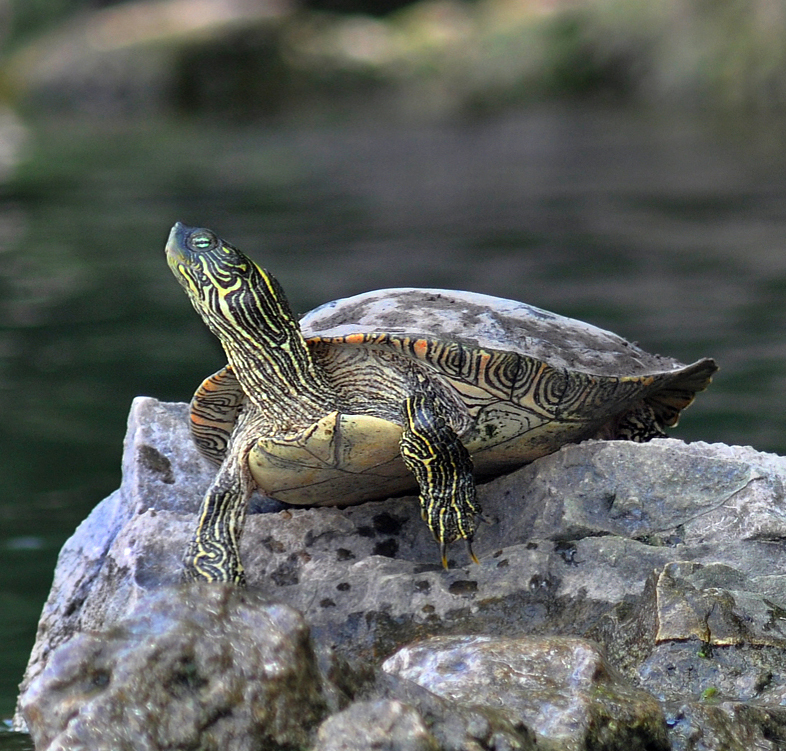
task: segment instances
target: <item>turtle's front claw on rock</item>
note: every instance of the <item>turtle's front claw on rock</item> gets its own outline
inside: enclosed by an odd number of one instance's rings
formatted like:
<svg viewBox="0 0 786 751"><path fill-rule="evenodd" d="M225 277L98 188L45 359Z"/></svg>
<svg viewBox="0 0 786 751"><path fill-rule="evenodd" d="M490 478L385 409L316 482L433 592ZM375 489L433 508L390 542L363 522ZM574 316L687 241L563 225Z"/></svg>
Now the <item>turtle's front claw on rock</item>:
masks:
<svg viewBox="0 0 786 751"><path fill-rule="evenodd" d="M441 560L443 568L447 570L449 569L449 564L447 552L449 542L441 541L439 545ZM480 562L472 548L472 538L464 538L464 540L468 555L471 560L474 564L479 564Z"/></svg>
<svg viewBox="0 0 786 751"><path fill-rule="evenodd" d="M470 538L466 538L465 541L467 552L470 558L475 565L480 563L472 548L472 541Z"/></svg>

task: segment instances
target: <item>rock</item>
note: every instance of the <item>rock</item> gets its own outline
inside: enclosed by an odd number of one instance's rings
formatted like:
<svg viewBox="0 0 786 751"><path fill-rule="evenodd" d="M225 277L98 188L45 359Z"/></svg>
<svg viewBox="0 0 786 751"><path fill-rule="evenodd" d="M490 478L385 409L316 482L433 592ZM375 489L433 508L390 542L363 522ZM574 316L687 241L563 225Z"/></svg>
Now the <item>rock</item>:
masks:
<svg viewBox="0 0 786 751"><path fill-rule="evenodd" d="M45 670L32 682L20 705L37 749L89 749L97 751L133 748L139 751L179 748L213 748L233 751L304 748L310 741L310 732L327 713L327 703L307 629L301 615L285 605L264 603L259 597L227 585L190 584L173 593L163 588L139 605L123 623L103 633L81 632L54 652Z"/></svg>
<svg viewBox="0 0 786 751"><path fill-rule="evenodd" d="M519 718L512 722L496 707L473 705L462 705L434 694L416 683L391 673L378 673L373 694L379 699L401 703L415 709L441 749L445 751L479 751L484 748L493 751L537 751L537 742L534 734ZM364 721L358 717L358 726ZM361 707L361 718L364 711Z"/></svg>
<svg viewBox="0 0 786 751"><path fill-rule="evenodd" d="M512 723L501 717L492 709L484 707L457 707L451 702L445 701L422 689L419 694L410 687L405 689L406 680L387 684L381 692L390 695L380 698L357 701L343 711L327 719L320 728L313 751L439 751L535 751L538 747L533 734L520 722ZM396 696L407 697L401 701Z"/></svg>
<svg viewBox="0 0 786 751"><path fill-rule="evenodd" d="M516 638L471 637L438 637L404 648L383 663L383 670L411 680L440 696L465 705L495 707L512 722L523 722L536 733L539 748L567 751L600 748L610 751L636 749L670 749L664 716L655 698L645 691L633 688L615 676L596 646L584 640L560 637Z"/></svg>
<svg viewBox="0 0 786 751"><path fill-rule="evenodd" d="M774 751L781 751L786 743L786 708L758 706L754 703L719 701L710 698L704 702L692 702L676 705L668 720L672 729L673 751L703 751L707 749Z"/></svg>
<svg viewBox="0 0 786 751"><path fill-rule="evenodd" d="M779 685L786 676L786 631L784 627L785 611L770 598L782 602L786 597L783 576L763 577L765 581L757 581L724 564L700 564L674 561L651 575L641 596L633 601L618 605L600 619L589 633L603 644L615 665L632 680L668 702L701 698L709 687L719 697L748 700L758 697L767 686Z"/></svg>
<svg viewBox="0 0 786 751"><path fill-rule="evenodd" d="M183 487L206 487L215 472L193 451L182 405L162 404L152 400L142 399L135 402L130 414L122 461L123 481L121 488L99 504L61 549L50 594L44 606L24 685L37 675L46 663L51 650L79 631L102 629L130 612L138 600L147 590L134 586L126 574L129 564L124 563L124 550L116 547L111 556L109 550L122 532L135 527L135 520L141 515L158 513L147 509L164 510L173 507L195 513L199 503L198 497L180 492ZM180 556L173 550L169 561L145 557L154 570L178 568ZM188 449L182 452L173 448L179 443ZM160 449L166 446L172 449L163 454ZM167 581L174 583L177 577L170 575ZM139 543L144 546L149 542L143 537ZM109 579L110 587L102 586Z"/></svg>
<svg viewBox="0 0 786 751"><path fill-rule="evenodd" d="M603 617L590 633L605 645L611 660L632 681L662 700L669 722L675 751L711 748L782 748L775 739L786 739L786 646L785 611L775 603L786 600L782 575L750 577L727 565L673 562L651 575L640 598L618 605Z"/></svg>
<svg viewBox="0 0 786 751"><path fill-rule="evenodd" d="M439 751L439 746L435 738L428 730L418 712L413 708L394 700L376 700L378 701L357 702L342 712L330 718L320 728L313 751L365 751L372 749L383 751Z"/></svg>
<svg viewBox="0 0 786 751"><path fill-rule="evenodd" d="M474 544L481 565L469 565L462 546L450 548L452 568L445 572L414 498L399 498L347 508L293 508L249 515L241 544L250 592L301 611L319 648L368 671L410 642L441 635L590 637L607 649L610 663L634 686L652 692L674 716L674 701L705 723L731 715L699 711L706 689L715 687L724 706L757 701L757 714L733 710L736 717L767 717L776 724L780 705L773 699L786 683L781 657L786 619L786 459L743 448L663 439L646 444L594 441L568 446L517 471L479 486L479 499L492 523L481 525ZM216 469L198 455L187 436L187 407L139 397L132 406L124 456L123 486L98 506L63 548L21 691L48 665L53 648L84 631L105 631L123 621L146 595L178 582L182 553L194 528L196 509ZM417 703L394 693L375 696L416 708L428 730L442 746L491 743L466 734L439 736L440 720L425 716ZM671 735L675 745L686 723L675 720ZM526 732L508 725L507 743Z"/></svg>
<svg viewBox="0 0 786 751"><path fill-rule="evenodd" d="M17 97L51 112L78 112L91 116L112 114L124 116L171 112L174 103L193 106L206 95L207 87L224 75L221 93L214 93L225 107L238 105L236 99L242 96L239 81L238 58L254 68L254 90L244 89L245 96L253 100L267 92L272 99L281 93L281 70L270 63L274 34L295 9L284 0L216 0L131 0L73 14L68 22L48 26L45 32L20 46L5 61L4 71ZM7 2L0 3L0 22ZM245 102L246 111L250 111L251 102Z"/></svg>

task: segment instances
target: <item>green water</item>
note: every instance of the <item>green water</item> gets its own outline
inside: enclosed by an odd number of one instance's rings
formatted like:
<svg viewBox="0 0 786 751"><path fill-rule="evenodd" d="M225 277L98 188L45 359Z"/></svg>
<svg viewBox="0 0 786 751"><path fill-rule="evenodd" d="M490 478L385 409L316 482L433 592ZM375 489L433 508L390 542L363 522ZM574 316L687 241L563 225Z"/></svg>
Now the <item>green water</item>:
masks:
<svg viewBox="0 0 786 751"><path fill-rule="evenodd" d="M405 285L462 288L519 299L614 330L647 348L686 360L713 355L723 367L710 391L696 401L675 436L743 444L786 454L786 413L779 408L786 375L786 162L778 123L736 123L629 112L560 107L525 111L490 120L446 125L403 125L363 122L310 126L221 128L208 124L39 124L32 127L22 164L0 188L0 402L3 418L0 452L0 718L10 716L60 546L97 501L118 486L125 419L132 397L141 394L186 401L200 380L223 364L220 350L197 318L163 261L163 243L174 220L212 227L277 274L299 312L333 298L379 287ZM0 733L0 749L21 741Z"/></svg>

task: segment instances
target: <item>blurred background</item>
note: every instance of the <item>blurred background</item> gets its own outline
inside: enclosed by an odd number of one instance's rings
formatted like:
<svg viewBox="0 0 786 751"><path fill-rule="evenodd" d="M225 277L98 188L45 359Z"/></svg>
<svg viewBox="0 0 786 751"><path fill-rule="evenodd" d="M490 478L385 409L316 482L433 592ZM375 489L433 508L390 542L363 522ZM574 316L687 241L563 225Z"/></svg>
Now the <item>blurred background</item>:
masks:
<svg viewBox="0 0 786 751"><path fill-rule="evenodd" d="M403 285L458 288L515 298L613 330L651 350L684 360L713 355L723 368L672 434L687 439L749 444L761 450L786 453L786 418L780 404L786 383L786 122L786 2L779 0L107 0L0 0L0 611L0 719L10 716L60 546L96 503L118 486L126 414L136 394L186 402L201 379L223 365L222 354L167 269L162 246L174 220L213 228L276 274L299 313L334 298L380 287ZM0 735L0 748L17 748L11 734Z"/></svg>

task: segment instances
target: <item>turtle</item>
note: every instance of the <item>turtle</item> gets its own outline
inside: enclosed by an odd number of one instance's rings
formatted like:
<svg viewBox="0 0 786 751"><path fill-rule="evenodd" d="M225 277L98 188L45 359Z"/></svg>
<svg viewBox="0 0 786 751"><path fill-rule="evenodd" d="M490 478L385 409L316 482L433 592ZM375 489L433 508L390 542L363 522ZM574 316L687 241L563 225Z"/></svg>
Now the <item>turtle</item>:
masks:
<svg viewBox="0 0 786 751"><path fill-rule="evenodd" d="M447 545L464 539L470 560L478 561L471 547L482 511L476 496L476 481L503 474L572 443L595 437L643 441L663 436L711 379L718 366L708 357L686 366L671 358L652 355L611 332L522 303L472 292L412 288L382 289L327 303L297 319L278 280L210 229L189 227L177 222L166 243L167 262L200 316L225 350L227 365L201 382L190 403L190 432L200 453L219 467L202 503L196 528L184 556L183 579L246 583L238 546L249 498L254 489L288 504L345 506L418 491L422 516L438 545L443 566L447 567Z"/></svg>

